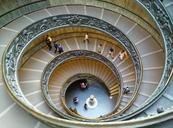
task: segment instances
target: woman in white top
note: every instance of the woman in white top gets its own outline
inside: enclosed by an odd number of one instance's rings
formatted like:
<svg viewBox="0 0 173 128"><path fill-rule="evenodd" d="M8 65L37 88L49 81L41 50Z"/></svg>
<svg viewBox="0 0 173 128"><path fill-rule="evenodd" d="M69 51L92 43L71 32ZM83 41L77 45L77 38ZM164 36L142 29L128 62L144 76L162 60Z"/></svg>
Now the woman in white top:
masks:
<svg viewBox="0 0 173 128"><path fill-rule="evenodd" d="M46 43L49 49L50 52L52 48L52 43L51 45L52 41L52 39L48 34L46 37Z"/></svg>
<svg viewBox="0 0 173 128"><path fill-rule="evenodd" d="M84 40L84 44L87 40L88 44L89 42L88 32L85 36L83 42Z"/></svg>
<svg viewBox="0 0 173 128"><path fill-rule="evenodd" d="M119 53L119 56L120 60L123 60L126 55L127 57L127 52L123 50Z"/></svg>

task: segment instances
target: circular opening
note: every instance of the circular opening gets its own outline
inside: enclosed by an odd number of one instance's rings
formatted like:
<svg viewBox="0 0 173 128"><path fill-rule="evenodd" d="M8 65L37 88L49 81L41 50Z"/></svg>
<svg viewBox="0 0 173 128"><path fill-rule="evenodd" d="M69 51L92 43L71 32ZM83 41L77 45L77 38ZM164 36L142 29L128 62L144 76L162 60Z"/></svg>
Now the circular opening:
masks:
<svg viewBox="0 0 173 128"><path fill-rule="evenodd" d="M64 53L59 56L50 63L50 66L54 66L56 67L52 67L52 71L48 70L47 69L46 74L49 80L47 84L48 84L47 91L43 91L45 95L44 96L50 98L46 100L49 106L57 113L64 116L71 116L75 118L79 118L92 119L96 119L101 116L105 117L109 115L112 115L117 109L119 105L121 99L122 93L121 95L120 77L115 67L109 63L109 60L101 57L98 53L90 52L89 52L85 50L75 50L77 51L73 51L65 53ZM92 109L94 109L93 115L85 115L78 112L77 108L73 107L74 106L67 105L66 98L65 100L67 90L74 82L78 82L78 80L83 80L83 82L80 82L82 86L86 86L85 84L87 83L88 87L86 89L91 86L88 85L96 84L97 85L103 85L97 87L103 87L103 90L105 90L105 95L104 97L108 99L114 100L116 100L111 102L115 104L108 106L105 112L100 113L101 109L105 109L105 107L100 107L99 106L100 102L98 99L102 96L96 96L94 93L93 104L89 99L87 103L87 99L91 96L90 95L86 97L85 101L82 106L83 106L84 110ZM74 103L73 100L76 96L69 96L67 97L72 97L71 102ZM95 81L93 82L88 83L88 81ZM77 89L71 89L72 91ZM47 74L50 73L50 76L48 75ZM84 106L88 108L85 109ZM59 60L63 59L63 61ZM99 90L96 92L100 92ZM99 108L98 110L97 108L98 106ZM72 57L75 56L75 58ZM78 97L77 100L79 99ZM66 110L64 111L61 110ZM85 105L86 102L86 106Z"/></svg>
<svg viewBox="0 0 173 128"><path fill-rule="evenodd" d="M87 118L96 118L101 117L110 113L113 111L116 105L117 99L117 95L113 96L111 96L107 87L102 80L99 79L94 76L86 75L87 76L82 76L78 75L79 79L75 80L77 79L73 77L69 80L67 81L74 81L70 83L65 93L65 102L67 107L73 112Z"/></svg>

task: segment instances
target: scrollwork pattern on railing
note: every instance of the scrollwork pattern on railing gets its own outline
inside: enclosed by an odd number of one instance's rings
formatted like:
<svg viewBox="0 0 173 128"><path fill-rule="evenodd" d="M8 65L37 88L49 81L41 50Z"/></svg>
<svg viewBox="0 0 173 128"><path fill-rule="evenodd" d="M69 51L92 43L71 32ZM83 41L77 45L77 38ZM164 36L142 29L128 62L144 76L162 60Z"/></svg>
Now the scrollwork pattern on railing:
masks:
<svg viewBox="0 0 173 128"><path fill-rule="evenodd" d="M113 37L118 39L125 47L129 52L129 54L134 57L133 58L134 63L137 62L136 65L138 68L137 72L140 74L141 71L139 59L136 51L128 39L126 43L123 43L125 39L126 42L126 37L122 34L123 36L120 36L121 34L116 34L120 32L113 26L109 25L109 26L105 25L106 23L102 21L103 25L102 23L98 21L98 19L90 17L78 15L69 15L69 20L66 16L62 15L63 16L55 16L38 22L31 25L21 32L11 44L8 48L3 61L4 63L4 76L6 80L8 88L9 87L13 91L17 98L22 96L22 95L18 88L19 88L17 82L17 69L18 61L22 52L22 51L30 41L31 39L36 37L43 32L55 28L62 26L66 26L73 25L93 27L97 28L97 26L99 26L98 28L112 35ZM170 72L173 66L173 35L172 30L173 32L173 27L171 21L166 12L164 8L159 1L160 0L136 0L140 3L147 8L147 9L150 13L156 20L164 37L165 42L166 66L164 72L164 76L160 85L162 85L160 87L155 94L157 96L164 90L165 84L170 74ZM124 123L124 126L133 126L135 127L134 121L132 122L128 121L130 122ZM145 126L143 124L149 121L143 119L143 121L138 123L141 123L141 126ZM91 127L87 123L82 126ZM149 100L151 101L156 97L154 97ZM155 121L153 117L152 123ZM74 123L70 123L66 122L64 123L72 124ZM111 128L112 123L111 125L107 123ZM83 22L84 22L89 24L83 24ZM102 125L104 124L100 123L98 124ZM119 124L115 125L119 127ZM49 122L47 123L50 123L50 119Z"/></svg>
<svg viewBox="0 0 173 128"><path fill-rule="evenodd" d="M139 0L148 10L154 17L157 22L162 33L164 37L163 36L165 43L166 64L163 79L160 81L159 88L155 94L156 95L158 95L158 92L162 92L164 89L166 85L168 79L170 75L173 65L173 57L172 59L173 53L173 26L171 21L165 9L160 2L161 1L153 0L154 1L146 0Z"/></svg>
<svg viewBox="0 0 173 128"><path fill-rule="evenodd" d="M49 96L48 91L48 85L50 77L55 68L56 68L63 63L65 63L67 61L72 59L81 57L93 59L101 62L105 64L108 68L112 70L112 72L116 78L117 78L120 83L122 82L122 79L120 75L118 70L111 61L103 56L97 53L91 51L83 50L74 50L72 51L66 52L57 56L46 66L42 75L41 86L43 94L48 104L56 113L65 118L69 117L69 115L67 115L58 110L58 108L54 105ZM72 118L71 115L70 118ZM77 118L78 117L74 118L77 119ZM78 120L80 120L79 118Z"/></svg>
<svg viewBox="0 0 173 128"><path fill-rule="evenodd" d="M46 18L30 25L20 32L17 36L12 42L7 49L3 60L4 64L4 76L5 80L7 83L8 88L13 91L13 94L20 102L19 97L24 97L24 96L21 91L18 82L18 75L17 73L20 60L27 46L31 44L33 40L46 32L51 31L49 30L56 29L62 27L75 26L84 27L88 27L96 29L104 32L110 35L111 36L123 45L128 52L131 57L132 55L132 59L135 66L136 74L136 90L138 90L140 84L142 73L142 69L140 59L138 52L134 46L126 36L119 30L114 26L102 20L93 17L82 15L72 14L69 14L65 15L60 15ZM60 59L64 59L66 58L62 58ZM53 63L52 66L54 66Z"/></svg>
<svg viewBox="0 0 173 128"><path fill-rule="evenodd" d="M162 5L160 1L158 0L138 0L149 12L154 18L157 23L159 27L161 32L163 35L165 50L165 58L166 58L165 62L165 67L163 75L161 80L156 91L155 91L146 103L142 105L139 109L132 113L127 115L122 116L121 118L126 119L131 117L141 112L154 103L154 101L157 101L158 97L162 95L160 94L163 93L167 86L168 81L169 83L169 78L171 74L171 71L173 67L173 25L165 9Z"/></svg>

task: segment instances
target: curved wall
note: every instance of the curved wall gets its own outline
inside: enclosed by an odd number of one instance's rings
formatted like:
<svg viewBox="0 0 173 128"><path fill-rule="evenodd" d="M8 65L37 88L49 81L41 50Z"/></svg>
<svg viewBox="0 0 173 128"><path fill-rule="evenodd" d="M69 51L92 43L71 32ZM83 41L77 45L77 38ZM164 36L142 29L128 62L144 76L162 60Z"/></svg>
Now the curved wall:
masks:
<svg viewBox="0 0 173 128"><path fill-rule="evenodd" d="M45 4L46 7L49 5ZM36 7L36 9L37 9L37 8Z"/></svg>
<svg viewBox="0 0 173 128"><path fill-rule="evenodd" d="M24 15L38 10L55 6L64 5L73 5L77 4L88 5L94 6L107 9L112 11L117 12L129 18L139 24L155 37L155 38L159 42L163 41L161 40L159 35L159 31L152 17L148 15L148 12L143 10L138 4L136 1L126 0L115 0L117 1L111 0L92 0L94 1L81 0L75 1L77 0L62 0L64 1L58 0L27 0L29 1L23 0L13 0L13 2L12 2L9 0L5 1L1 1L0 4L0 14L0 28L12 21Z"/></svg>

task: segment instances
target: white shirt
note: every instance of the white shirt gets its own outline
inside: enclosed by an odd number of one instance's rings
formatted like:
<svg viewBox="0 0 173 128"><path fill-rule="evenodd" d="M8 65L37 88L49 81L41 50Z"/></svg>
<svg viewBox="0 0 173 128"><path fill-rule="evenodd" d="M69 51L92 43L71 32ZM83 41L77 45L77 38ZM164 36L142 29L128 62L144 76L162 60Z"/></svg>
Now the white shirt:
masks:
<svg viewBox="0 0 173 128"><path fill-rule="evenodd" d="M84 39L87 40L88 38L88 34L86 34Z"/></svg>
<svg viewBox="0 0 173 128"><path fill-rule="evenodd" d="M48 39L51 43L52 39L49 35Z"/></svg>

